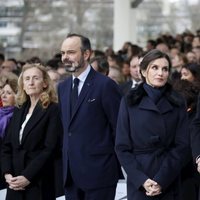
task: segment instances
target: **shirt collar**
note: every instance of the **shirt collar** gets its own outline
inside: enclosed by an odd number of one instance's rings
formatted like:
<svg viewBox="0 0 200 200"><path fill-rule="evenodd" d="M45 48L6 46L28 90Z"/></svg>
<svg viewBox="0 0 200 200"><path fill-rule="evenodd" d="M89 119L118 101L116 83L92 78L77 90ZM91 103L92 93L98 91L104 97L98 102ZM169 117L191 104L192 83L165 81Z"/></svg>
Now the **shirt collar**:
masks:
<svg viewBox="0 0 200 200"><path fill-rule="evenodd" d="M133 79L132 80L132 85L135 86L137 84L139 84L143 81L138 81L138 82Z"/></svg>
<svg viewBox="0 0 200 200"><path fill-rule="evenodd" d="M87 79L86 78L88 75L90 71L91 67L89 64L86 69L77 77L81 82L83 82ZM73 81L75 77L73 74Z"/></svg>

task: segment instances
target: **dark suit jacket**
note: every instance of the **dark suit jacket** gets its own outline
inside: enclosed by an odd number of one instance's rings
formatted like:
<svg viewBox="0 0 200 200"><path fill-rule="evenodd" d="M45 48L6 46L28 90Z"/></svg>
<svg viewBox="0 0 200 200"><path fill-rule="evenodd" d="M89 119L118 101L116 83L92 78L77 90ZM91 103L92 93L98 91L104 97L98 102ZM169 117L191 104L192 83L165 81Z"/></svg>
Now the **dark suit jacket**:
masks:
<svg viewBox="0 0 200 200"><path fill-rule="evenodd" d="M168 200L178 199L178 181L174 182L180 174L186 156L189 150L189 139L188 122L186 108L182 99L175 93L169 87L163 96L156 105L147 94L144 89L142 84L140 84L137 89L131 91L128 97L124 97L121 103L117 127L116 144L116 151L119 159L127 174L128 194L128 199L137 200L148 199L142 186L145 181L149 178L153 179L161 185L162 189L162 193L158 199L170 199Z"/></svg>
<svg viewBox="0 0 200 200"><path fill-rule="evenodd" d="M31 183L24 191L16 191L8 189L7 196L8 200L14 199L12 200L30 199L38 199L55 200L54 179L54 161L56 149L58 142L58 137L62 132L62 125L59 117L58 108L57 104L53 103L50 104L47 109L43 109L39 103L36 106L31 117L27 123L24 130L21 143L20 145L19 140L19 134L21 126L24 120L29 108L29 103L27 102L20 108L16 108L13 115L4 143L2 147L2 170L3 174L8 173L12 174L14 176L22 175L26 177Z"/></svg>
<svg viewBox="0 0 200 200"><path fill-rule="evenodd" d="M66 183L68 171L68 163L73 179L78 186L82 188L96 188L109 186L117 183L119 176L119 165L115 154L114 147L116 125L118 112L121 96L117 84L109 78L95 71L91 67L91 69L86 79L80 94L74 113L70 117L70 96L72 85L72 79L71 77L60 84L58 88L59 100L64 131L63 156L64 180Z"/></svg>

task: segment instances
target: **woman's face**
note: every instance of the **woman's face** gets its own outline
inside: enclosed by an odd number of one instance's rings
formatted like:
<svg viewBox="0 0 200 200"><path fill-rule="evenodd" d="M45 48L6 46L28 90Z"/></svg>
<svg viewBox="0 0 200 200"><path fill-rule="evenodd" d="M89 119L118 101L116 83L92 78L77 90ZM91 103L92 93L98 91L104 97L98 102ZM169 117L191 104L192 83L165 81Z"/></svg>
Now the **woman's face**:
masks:
<svg viewBox="0 0 200 200"><path fill-rule="evenodd" d="M195 78L194 77L191 72L187 69L186 68L182 68L181 71L181 79L191 81L189 82L193 82Z"/></svg>
<svg viewBox="0 0 200 200"><path fill-rule="evenodd" d="M1 95L1 99L2 101L3 107L10 106L14 106L15 104L15 94L11 87L9 86L11 85L6 84L2 89Z"/></svg>
<svg viewBox="0 0 200 200"><path fill-rule="evenodd" d="M44 91L42 90L47 87L46 83L44 82L43 75L42 71L37 68L33 67L34 68L27 69L23 74L23 88L28 96L36 98L39 98L40 94Z"/></svg>
<svg viewBox="0 0 200 200"><path fill-rule="evenodd" d="M155 61L150 62L146 70L143 70L142 73L145 78L147 84L151 85L153 87L161 87L165 85L168 79L169 75L169 64L166 58L161 58L154 60Z"/></svg>

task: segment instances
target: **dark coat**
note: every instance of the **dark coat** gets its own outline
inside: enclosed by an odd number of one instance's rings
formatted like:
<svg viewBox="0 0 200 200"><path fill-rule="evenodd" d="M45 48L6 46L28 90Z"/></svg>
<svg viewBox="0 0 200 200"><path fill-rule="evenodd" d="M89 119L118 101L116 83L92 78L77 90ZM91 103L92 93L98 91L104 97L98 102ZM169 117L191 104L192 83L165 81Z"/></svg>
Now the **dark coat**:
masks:
<svg viewBox="0 0 200 200"><path fill-rule="evenodd" d="M125 95L131 90L133 82L134 81L130 80L120 85L120 88L123 94L124 95Z"/></svg>
<svg viewBox="0 0 200 200"><path fill-rule="evenodd" d="M109 78L95 71L91 67L91 69L86 79L80 94L72 116L70 116L70 97L72 85L72 79L71 77L60 84L58 88L59 100L64 130L63 157L64 183L66 182L69 171L68 167L69 167L74 181L77 186L81 188L86 188L90 189L111 186L117 183L119 176L119 164L114 149L115 134L117 118L121 97L119 89L116 83Z"/></svg>
<svg viewBox="0 0 200 200"><path fill-rule="evenodd" d="M197 105L197 109L196 114L192 123L191 138L191 143L193 159L194 163L196 163L196 158L200 156L200 95L199 93ZM199 196L198 199L200 199L200 188L199 186L199 190L198 192ZM200 183L199 173L198 176L198 183ZM196 169L197 171L197 165L195 165Z"/></svg>
<svg viewBox="0 0 200 200"><path fill-rule="evenodd" d="M0 168L0 190L7 188L6 187L6 185L4 177L2 176L1 169L1 165ZM0 150L1 152L2 140L3 140L0 136ZM0 159L0 166L1 164L2 160L1 162L1 156Z"/></svg>
<svg viewBox="0 0 200 200"><path fill-rule="evenodd" d="M192 122L194 118L196 113L196 109L191 109L193 110L188 111L189 120L190 134L190 153L188 157L189 159L189 161L186 166L182 169L181 176L181 186L182 200L197 200L199 188L200 178L199 172L198 174L197 169L195 162L192 157L192 150L193 146L192 141L193 141L192 126Z"/></svg>
<svg viewBox="0 0 200 200"><path fill-rule="evenodd" d="M188 121L185 104L181 97L171 90L171 88L168 84L165 92L156 105L149 97L141 84L137 89L131 91L128 96L122 98L118 119L116 141L116 151L121 164L127 173L127 185L128 199L132 200L159 199L169 199L167 200L179 199L178 186L178 178L184 163L186 162L185 157L189 150L189 140ZM156 197L147 197L142 186L143 184L148 178L155 180L162 188L162 194Z"/></svg>
<svg viewBox="0 0 200 200"><path fill-rule="evenodd" d="M25 118L28 111L29 103L25 103L21 108L16 108L13 115L9 129L2 147L2 170L3 174L8 173L12 174L14 176L22 175L26 177L31 183L26 187L24 191L15 191L8 188L6 200L55 200L54 175L54 162L58 140L59 134L63 133L62 132L62 125L59 119L58 107L57 104L53 103L50 104L47 109L43 109L39 103L36 106L33 112L31 117L27 123L24 130L21 143L20 145L19 140L19 134L21 126Z"/></svg>
<svg viewBox="0 0 200 200"><path fill-rule="evenodd" d="M191 138L192 150L194 162L195 162L196 159L199 155L200 157L200 93L198 97L197 109L196 114L192 123L192 127L191 134L192 134Z"/></svg>

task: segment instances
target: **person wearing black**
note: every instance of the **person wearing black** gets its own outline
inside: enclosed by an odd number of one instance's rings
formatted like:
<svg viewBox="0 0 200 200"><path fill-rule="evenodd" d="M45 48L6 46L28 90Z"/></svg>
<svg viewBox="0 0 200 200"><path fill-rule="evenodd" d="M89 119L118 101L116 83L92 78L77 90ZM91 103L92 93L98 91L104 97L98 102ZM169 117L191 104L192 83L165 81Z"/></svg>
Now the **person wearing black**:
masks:
<svg viewBox="0 0 200 200"><path fill-rule="evenodd" d="M152 50L145 55L140 65L141 74L144 82L134 89L133 89L122 99L118 118L115 149L120 162L127 174L127 188L128 200L145 200L149 199L168 200L180 200L181 198L179 186L181 169L187 161L186 157L189 151L189 141L188 118L184 99L177 93L172 88L168 81L171 66L171 62L168 55L158 50Z"/></svg>
<svg viewBox="0 0 200 200"><path fill-rule="evenodd" d="M23 68L22 72L19 78L18 92L16 101L17 107L15 107L11 121L2 146L1 160L2 172L5 178L7 185L7 193L6 200L56 200L55 183L56 179L54 175L55 170L54 165L59 142L59 138L62 133L62 125L59 116L59 111L57 103L57 96L46 70L45 67L39 64L25 64Z"/></svg>

